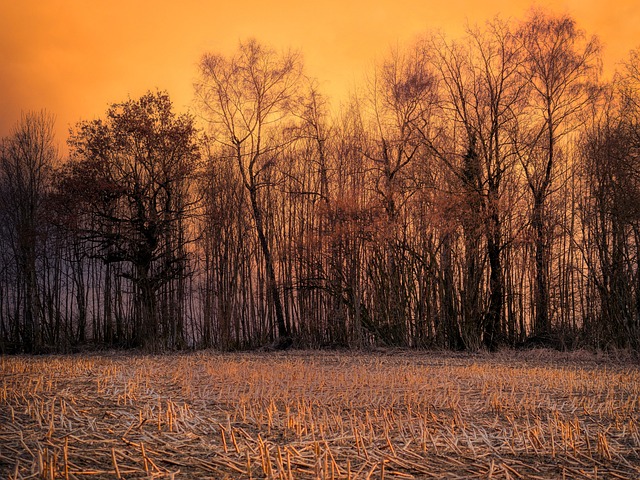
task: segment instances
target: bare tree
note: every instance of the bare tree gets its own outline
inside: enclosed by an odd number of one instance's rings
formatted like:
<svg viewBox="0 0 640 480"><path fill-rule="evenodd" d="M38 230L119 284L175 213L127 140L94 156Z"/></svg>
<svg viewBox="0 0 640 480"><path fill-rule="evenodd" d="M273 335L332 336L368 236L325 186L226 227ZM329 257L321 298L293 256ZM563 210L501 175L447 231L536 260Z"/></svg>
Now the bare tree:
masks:
<svg viewBox="0 0 640 480"><path fill-rule="evenodd" d="M285 147L296 140L295 129L290 128L302 78L302 62L299 54L292 52L280 53L253 40L240 43L237 53L227 58L213 54L205 54L200 63L200 79L196 85L196 93L200 108L211 129L211 136L221 149L220 154L234 158L248 196L256 232L264 260L268 283L268 291L273 305L280 346L287 346L290 342L290 326L286 323L276 277L275 263L266 230L268 221L265 217L264 195L271 185L270 174L282 157Z"/></svg>
<svg viewBox="0 0 640 480"><path fill-rule="evenodd" d="M375 310L379 317L378 331L384 334L383 342L390 344L409 345L410 292L413 286L411 278L412 267L407 257L408 211L412 197L421 187L417 170L425 165L428 154L423 143L423 132L428 126L437 97L437 79L433 71L429 51L419 43L410 48L393 51L383 63L370 81L370 90L363 114L368 132L368 140L364 146L364 154L371 163L375 182L374 189L383 213L383 221L378 224L377 252L371 257L371 267L375 272ZM445 321L445 328L455 344L455 318L450 314Z"/></svg>
<svg viewBox="0 0 640 480"><path fill-rule="evenodd" d="M548 200L554 189L559 174L568 167L568 151L561 143L568 133L575 130L581 123L580 113L585 110L586 105L595 99L600 47L596 38L586 39L584 33L577 28L574 20L568 16L555 17L534 9L528 19L518 28L517 39L522 49L523 63L521 71L527 85L528 108L525 113L527 120L521 123L520 133L525 133L519 144L518 153L531 197L531 226L533 233L535 271L534 302L535 313L534 330L537 335L545 335L551 332L549 277L550 273L551 244L553 236L552 214L549 210Z"/></svg>
<svg viewBox="0 0 640 480"><path fill-rule="evenodd" d="M46 111L25 113L15 127L11 136L3 140L0 146L0 200L2 236L15 261L15 283L11 288L14 307L13 319L15 338L27 352L41 349L45 340L43 323L44 318L43 301L38 284L39 275L38 262L42 254L46 219L45 204L51 184L51 173L59 155L54 140L54 117ZM47 342L52 344L55 339L47 338Z"/></svg>
<svg viewBox="0 0 640 480"><path fill-rule="evenodd" d="M513 129L524 98L522 82L520 77L521 59L519 48L509 25L499 20L493 20L484 31L477 28L469 28L464 43L453 43L442 40L433 45L438 53L436 65L440 72L445 99L445 111L451 114L451 125L448 129L451 140L449 144L461 146L451 155L434 148L445 165L453 170L473 197L472 202L478 202L480 223L486 244L486 250L489 266L489 282L488 303L480 320L483 342L490 349L496 348L503 339L503 313L505 293L503 253L507 243L503 229L508 212L505 208L507 204L506 187L513 169L513 144L510 133ZM475 276L476 272L469 271L469 276ZM468 268L476 268L472 261Z"/></svg>
<svg viewBox="0 0 640 480"><path fill-rule="evenodd" d="M631 52L629 60L616 75L613 84L608 86L604 100L587 129L583 132L580 146L583 174L588 193L582 204L582 220L588 236L584 248L589 260L589 280L595 287L595 299L598 309L588 312L589 321L585 323L585 332L591 343L599 347L613 346L627 348L637 348L640 344L640 131L638 121L640 117L640 63L637 52Z"/></svg>

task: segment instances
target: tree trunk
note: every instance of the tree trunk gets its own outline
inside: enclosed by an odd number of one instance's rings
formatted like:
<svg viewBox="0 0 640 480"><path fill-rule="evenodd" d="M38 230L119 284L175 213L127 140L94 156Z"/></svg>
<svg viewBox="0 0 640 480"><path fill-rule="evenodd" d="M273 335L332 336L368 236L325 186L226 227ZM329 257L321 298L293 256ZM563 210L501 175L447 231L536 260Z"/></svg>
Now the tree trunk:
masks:
<svg viewBox="0 0 640 480"><path fill-rule="evenodd" d="M160 346L160 341L158 327L155 289L150 278L150 264L137 264L137 276L136 281L139 292L138 305L140 320L140 329L138 333L138 342L146 351L157 352Z"/></svg>
<svg viewBox="0 0 640 480"><path fill-rule="evenodd" d="M279 339L278 345L286 349L291 340L288 327L285 322L282 304L278 290L271 251L265 234L264 229L262 213L259 207L255 188L249 190L253 215L259 241L264 258L267 277L267 291L273 302Z"/></svg>
<svg viewBox="0 0 640 480"><path fill-rule="evenodd" d="M441 286L442 292L442 303L441 307L443 322L443 328L445 337L443 346L455 350L460 350L464 347L464 343L460 333L458 322L458 310L456 307L456 300L454 280L454 273L452 257L452 240L450 234L446 234L442 240L441 258L442 278Z"/></svg>
<svg viewBox="0 0 640 480"><path fill-rule="evenodd" d="M489 220L493 230L487 240L487 250L490 268L489 289L489 303L488 310L485 317L483 337L485 346L491 351L495 351L501 342L501 318L503 309L504 293L504 288L502 266L500 255L499 222L497 215L493 214Z"/></svg>
<svg viewBox="0 0 640 480"><path fill-rule="evenodd" d="M549 282L548 275L549 269L548 260L548 251L545 233L544 217L544 197L540 194L535 197L532 215L532 227L534 231L535 265L535 278L534 297L535 313L534 330L536 335L546 335L550 333L551 329L549 314Z"/></svg>

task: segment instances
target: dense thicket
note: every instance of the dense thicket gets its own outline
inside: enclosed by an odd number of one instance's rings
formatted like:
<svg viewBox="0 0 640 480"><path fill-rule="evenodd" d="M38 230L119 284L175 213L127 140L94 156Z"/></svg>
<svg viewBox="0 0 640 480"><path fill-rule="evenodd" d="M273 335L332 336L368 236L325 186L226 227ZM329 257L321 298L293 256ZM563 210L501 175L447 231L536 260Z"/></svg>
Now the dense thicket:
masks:
<svg viewBox="0 0 640 480"><path fill-rule="evenodd" d="M580 31L571 18L533 10L523 22L493 21L455 41L432 34L389 54L339 112L331 109L314 81L305 76L300 53L277 51L254 40L242 43L233 55L204 54L195 88L195 110L202 122L199 134L192 116L175 114L167 93L152 93L111 106L103 119L79 123L69 137L70 158L61 162L54 146L51 117L44 113L25 114L0 149L0 345L3 350L46 351L92 346L139 346L147 349L206 348L233 349L272 345L367 347L373 345L467 349L528 345L640 348L640 59L635 51L609 84L600 81L600 44Z"/></svg>

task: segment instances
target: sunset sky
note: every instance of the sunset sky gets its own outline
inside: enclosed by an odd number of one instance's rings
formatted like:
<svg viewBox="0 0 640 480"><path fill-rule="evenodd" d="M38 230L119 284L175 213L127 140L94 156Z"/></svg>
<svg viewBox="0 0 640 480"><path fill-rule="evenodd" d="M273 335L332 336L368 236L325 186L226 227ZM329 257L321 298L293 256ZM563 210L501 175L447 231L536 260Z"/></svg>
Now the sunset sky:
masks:
<svg viewBox="0 0 640 480"><path fill-rule="evenodd" d="M498 14L504 18L522 18L532 4L529 0L316 0L171 1L113 0L0 0L0 136L6 136L20 116L20 112L45 108L56 116L58 142L64 143L69 126L82 119L90 119L103 115L109 104L138 96L149 89L167 89L179 111L185 111L191 103L197 62L204 52L230 53L241 40L252 36L279 49L290 47L302 51L308 74L317 78L336 105L371 67L375 59L384 56L391 46L402 44L429 30L440 29L451 37L460 36L466 23L481 23ZM632 48L640 46L640 1L620 0L616 3L599 0L548 0L535 3L557 13L571 13L587 34L597 34L605 46L605 70L610 73Z"/></svg>

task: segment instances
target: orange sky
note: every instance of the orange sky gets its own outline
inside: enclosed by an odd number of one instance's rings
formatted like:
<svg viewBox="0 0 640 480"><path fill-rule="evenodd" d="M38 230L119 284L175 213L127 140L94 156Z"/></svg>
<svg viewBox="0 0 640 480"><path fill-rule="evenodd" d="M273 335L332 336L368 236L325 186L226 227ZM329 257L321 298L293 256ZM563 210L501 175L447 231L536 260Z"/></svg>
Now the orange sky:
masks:
<svg viewBox="0 0 640 480"><path fill-rule="evenodd" d="M230 0L0 0L0 136L6 136L23 111L45 108L56 115L58 142L65 142L67 129L79 120L103 115L108 105L155 88L168 90L178 110L186 110L191 103L197 62L205 51L230 52L240 40L252 36L277 48L293 47L303 52L308 74L317 77L335 105L363 77L377 56L382 58L392 45L405 43L421 33L440 28L450 36L459 36L466 22L479 23L498 14L505 18L521 18L532 3L528 0ZM609 71L633 48L640 46L640 2L636 0L619 0L615 3L601 0L541 0L535 3L559 13L571 13L588 33L597 34L605 45L605 68Z"/></svg>

